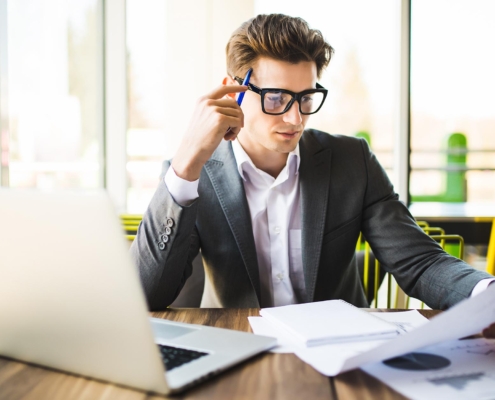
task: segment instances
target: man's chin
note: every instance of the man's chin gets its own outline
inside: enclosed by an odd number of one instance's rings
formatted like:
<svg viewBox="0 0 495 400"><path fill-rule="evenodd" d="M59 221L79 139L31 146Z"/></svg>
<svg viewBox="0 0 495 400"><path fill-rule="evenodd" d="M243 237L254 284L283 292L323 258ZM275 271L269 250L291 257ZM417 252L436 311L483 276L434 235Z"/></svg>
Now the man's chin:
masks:
<svg viewBox="0 0 495 400"><path fill-rule="evenodd" d="M276 152L279 153L283 153L287 154L295 150L295 149L300 141L297 139L293 139L295 140L283 143L272 143L271 150Z"/></svg>

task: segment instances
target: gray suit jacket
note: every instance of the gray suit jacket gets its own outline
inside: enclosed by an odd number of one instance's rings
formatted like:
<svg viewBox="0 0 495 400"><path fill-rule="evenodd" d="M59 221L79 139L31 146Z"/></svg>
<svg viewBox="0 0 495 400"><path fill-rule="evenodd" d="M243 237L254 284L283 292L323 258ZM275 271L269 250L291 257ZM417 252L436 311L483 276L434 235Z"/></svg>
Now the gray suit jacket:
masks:
<svg viewBox="0 0 495 400"><path fill-rule="evenodd" d="M350 137L331 135L315 130L306 130L300 142L300 183L302 215L302 250L304 276L307 295L306 302L334 299L343 299L357 306L367 306L355 259L355 245L361 230L384 269L393 274L405 293L425 301L431 308L444 309L469 296L474 286L482 279L491 277L448 255L418 227L407 209L399 200L386 174L364 140ZM255 245L247 201L230 142L222 142L203 168L199 182L199 198L187 207L178 205L168 191L163 178L170 165L169 161L165 162L159 185L140 226L131 252L138 267L150 310L164 309L174 301L192 271L191 262L201 249L204 264L206 281L202 306L239 307L261 307L260 282ZM166 229L167 222L173 227Z"/></svg>

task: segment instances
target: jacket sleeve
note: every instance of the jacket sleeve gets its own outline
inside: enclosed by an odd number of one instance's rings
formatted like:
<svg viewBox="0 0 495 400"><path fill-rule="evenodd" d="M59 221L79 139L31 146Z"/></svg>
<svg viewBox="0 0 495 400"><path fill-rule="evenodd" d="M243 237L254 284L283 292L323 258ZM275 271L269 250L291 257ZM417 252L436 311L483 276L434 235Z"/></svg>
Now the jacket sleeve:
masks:
<svg viewBox="0 0 495 400"><path fill-rule="evenodd" d="M437 242L432 239L419 228L406 206L400 202L385 172L363 139L362 146L366 164L367 182L363 207L362 230L375 255L385 270L393 274L399 285L407 294L423 301L430 307L436 309L445 309L470 296L474 287L480 280L491 277L489 274L476 270L464 262L444 252Z"/></svg>
<svg viewBox="0 0 495 400"><path fill-rule="evenodd" d="M146 211L130 250L133 259L138 269L150 311L164 309L174 301L192 272L192 261L198 253L200 245L199 238L195 225L199 199L197 199L187 206L178 205L169 192L163 179L170 165L170 161L165 161L157 189Z"/></svg>

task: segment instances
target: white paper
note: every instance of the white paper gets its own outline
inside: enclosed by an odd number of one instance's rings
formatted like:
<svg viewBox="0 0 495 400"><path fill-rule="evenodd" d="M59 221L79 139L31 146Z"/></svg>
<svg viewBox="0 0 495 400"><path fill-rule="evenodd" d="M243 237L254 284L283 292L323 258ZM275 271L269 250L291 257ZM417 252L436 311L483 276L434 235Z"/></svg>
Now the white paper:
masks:
<svg viewBox="0 0 495 400"><path fill-rule="evenodd" d="M296 350L295 354L302 360L310 365L323 375L330 376L334 376L341 372L345 361L353 357L369 351L379 346L388 342L386 339L382 341L348 342L348 343L331 344Z"/></svg>
<svg viewBox="0 0 495 400"><path fill-rule="evenodd" d="M358 342L354 343L336 344L314 347L315 348L298 349L295 353L298 357L312 366L321 373L328 376L335 376L342 370L343 366L348 359L371 350L376 347L389 342L394 339L389 340ZM378 317L389 321L401 327L401 330L409 332L427 323L428 319L415 310L400 312L374 312L373 314Z"/></svg>
<svg viewBox="0 0 495 400"><path fill-rule="evenodd" d="M273 337L277 339L277 344L274 348L270 349L270 352L279 353L293 353L300 348L298 344L292 340L292 338L283 331L279 329L271 323L265 318L261 317L254 317L252 316L248 318L251 327L254 333L258 335Z"/></svg>
<svg viewBox="0 0 495 400"><path fill-rule="evenodd" d="M330 300L318 302L292 305L261 309L259 313L279 328L284 330L303 345L308 346L318 346L328 343L342 343L352 341L375 340L396 336L398 332L395 325L382 320L342 300Z"/></svg>
<svg viewBox="0 0 495 400"><path fill-rule="evenodd" d="M406 333L427 323L430 321L416 310L411 310L407 311L385 312L370 312L377 317L395 324L401 333Z"/></svg>
<svg viewBox="0 0 495 400"><path fill-rule="evenodd" d="M371 375L382 381L398 392L414 400L432 400L447 399L451 400L464 399L495 399L495 340L480 339L460 340L446 342L414 351L418 352L439 355L446 358L451 362L450 366L435 370L421 370L417 371L397 369L386 365L381 362L363 367L362 369Z"/></svg>
<svg viewBox="0 0 495 400"><path fill-rule="evenodd" d="M412 352L414 350L446 341L457 339L479 333L495 321L495 285L490 285L483 293L465 300L448 310L434 317L426 324L405 335L401 335L389 341L384 345L379 346L367 352L353 356L346 361L340 370L336 370L333 375L365 365Z"/></svg>
<svg viewBox="0 0 495 400"><path fill-rule="evenodd" d="M278 345L269 351L279 353L294 353L299 352L306 347L302 346L283 330L278 328L267 319L262 317L248 317L249 322L254 333L260 335L274 337L278 339ZM375 316L395 324L400 331L409 331L429 321L414 309L410 311L394 312L370 312ZM327 358L322 359L318 357L315 362L315 368L318 369L317 365L321 363L325 363ZM345 346L342 348L352 349L352 346ZM363 346L358 344L357 348L361 350ZM382 342L375 342L375 346ZM366 350L374 345L369 347L365 345ZM314 354L318 356L318 351ZM354 352L350 355L358 354ZM316 347L321 349L321 346ZM346 360L341 360L342 363Z"/></svg>

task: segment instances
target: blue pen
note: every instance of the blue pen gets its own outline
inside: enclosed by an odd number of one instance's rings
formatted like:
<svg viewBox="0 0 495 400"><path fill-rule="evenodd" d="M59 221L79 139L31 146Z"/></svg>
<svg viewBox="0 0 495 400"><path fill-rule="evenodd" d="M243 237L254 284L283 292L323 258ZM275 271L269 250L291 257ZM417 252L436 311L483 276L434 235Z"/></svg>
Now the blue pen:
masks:
<svg viewBox="0 0 495 400"><path fill-rule="evenodd" d="M250 68L247 72L242 84L244 86L248 85L251 76L252 70L252 68ZM243 92L239 93L237 100L238 105L240 106L243 100L245 93L246 92Z"/></svg>
<svg viewBox="0 0 495 400"><path fill-rule="evenodd" d="M251 75L252 71L252 68L250 68L247 72L242 84L244 86L248 85ZM240 106L243 100L245 93L246 92L240 92L237 99L237 104ZM231 130L231 128L229 127L226 133L227 135Z"/></svg>

